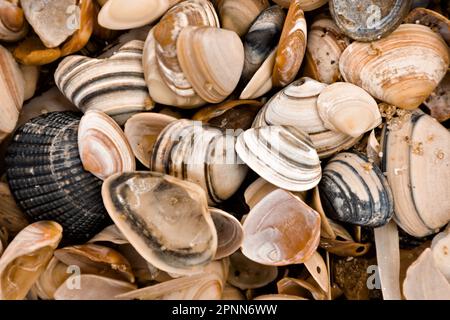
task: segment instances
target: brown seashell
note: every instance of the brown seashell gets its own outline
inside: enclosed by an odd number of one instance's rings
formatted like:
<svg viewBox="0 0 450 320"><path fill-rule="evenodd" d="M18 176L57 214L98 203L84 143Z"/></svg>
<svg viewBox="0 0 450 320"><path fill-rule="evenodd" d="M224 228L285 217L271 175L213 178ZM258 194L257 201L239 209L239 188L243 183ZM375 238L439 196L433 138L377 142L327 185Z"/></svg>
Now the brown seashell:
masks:
<svg viewBox="0 0 450 320"><path fill-rule="evenodd" d="M7 41L15 41L19 40L25 36L28 31L28 25L25 19L23 10L19 6L17 1L0 0L0 40Z"/></svg>
<svg viewBox="0 0 450 320"><path fill-rule="evenodd" d="M245 300L245 298L241 291L237 288L229 284L226 284L223 290L222 296L221 300L235 300L233 301L241 300Z"/></svg>
<svg viewBox="0 0 450 320"><path fill-rule="evenodd" d="M305 280L298 279L286 277L277 282L277 286L279 294L286 294L294 296L298 296L303 298L306 296L312 296L316 300L326 300L327 298L326 292L316 285L312 284Z"/></svg>
<svg viewBox="0 0 450 320"><path fill-rule="evenodd" d="M431 116L441 122L447 121L450 117L450 72L447 73L443 80L441 81L436 89L424 103L431 112Z"/></svg>
<svg viewBox="0 0 450 320"><path fill-rule="evenodd" d="M450 45L450 20L446 17L440 14L435 11L428 9L419 7L412 10L406 18L403 23L418 24L424 25L429 27L433 30L439 32L448 45Z"/></svg>
<svg viewBox="0 0 450 320"><path fill-rule="evenodd" d="M23 229L29 224L27 217L20 209L17 205L7 183L0 182L0 227L4 227L8 232L13 237Z"/></svg>
<svg viewBox="0 0 450 320"><path fill-rule="evenodd" d="M40 39L36 35L31 35L18 44L18 46L14 49L13 54L17 61L25 65L44 65L49 64L55 61L61 57L61 51L58 47L54 48L49 48L45 47Z"/></svg>
<svg viewBox="0 0 450 320"><path fill-rule="evenodd" d="M306 48L307 40L307 26L303 11L300 6L301 0L292 0L284 25L278 47L273 74L273 85L277 87L284 87L293 81L296 77L302 63Z"/></svg>
<svg viewBox="0 0 450 320"><path fill-rule="evenodd" d="M244 232L241 223L233 216L219 209L214 208L210 208L210 213L214 223L218 236L218 244L217 251L215 257L216 260L224 258L230 256L240 248L242 244L244 236Z"/></svg>
<svg viewBox="0 0 450 320"><path fill-rule="evenodd" d="M345 240L346 241L321 238L320 241L320 248L324 249L330 253L343 257L358 257L364 255L370 250L371 244L369 243L366 244L362 243L357 243L353 241Z"/></svg>
<svg viewBox="0 0 450 320"><path fill-rule="evenodd" d="M21 71L23 76L24 82L24 100L28 100L34 96L38 84L40 73L40 68L37 66L35 66L19 65Z"/></svg>
<svg viewBox="0 0 450 320"><path fill-rule="evenodd" d="M34 288L38 297L44 300L53 300L55 292L71 275L70 271L69 266L60 261L54 256L50 261L46 267L44 271L34 285Z"/></svg>
<svg viewBox="0 0 450 320"><path fill-rule="evenodd" d="M301 0L299 1L300 7L303 11L311 11L321 7L321 6L325 5L328 1L329 0ZM294 1L292 0L272 0L276 3L281 6L285 8L289 8L290 4Z"/></svg>

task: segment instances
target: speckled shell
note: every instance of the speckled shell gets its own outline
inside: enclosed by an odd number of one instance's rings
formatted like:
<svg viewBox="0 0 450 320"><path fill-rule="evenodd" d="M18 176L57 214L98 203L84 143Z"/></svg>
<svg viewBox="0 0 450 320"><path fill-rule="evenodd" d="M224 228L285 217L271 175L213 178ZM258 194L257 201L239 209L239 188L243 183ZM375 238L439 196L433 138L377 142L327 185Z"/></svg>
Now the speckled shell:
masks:
<svg viewBox="0 0 450 320"><path fill-rule="evenodd" d="M319 186L322 203L325 211L332 218L340 221L362 226L377 227L387 224L393 215L393 200L391 191L386 179L380 169L371 163L364 155L357 153L340 153L329 161L323 172L323 176Z"/></svg>
<svg viewBox="0 0 450 320"><path fill-rule="evenodd" d="M51 219L61 224L64 229L64 236L71 241L85 241L94 235L104 227L107 222L107 216L101 200L100 190L102 181L83 169L79 155L77 139L77 133L80 117L74 113L54 112L33 119L17 130L9 147L6 159L8 182L12 193L16 199L20 208L34 221Z"/></svg>
<svg viewBox="0 0 450 320"><path fill-rule="evenodd" d="M301 0L292 0L283 28L278 46L273 73L273 83L275 87L284 87L293 81L297 75L303 60L306 48L307 40L307 26L303 11L300 6Z"/></svg>
<svg viewBox="0 0 450 320"><path fill-rule="evenodd" d="M111 116L122 125L134 113L152 109L154 104L149 96L143 73L142 58L143 42L136 40L126 44L112 57L105 59L96 59L83 56L70 56L61 61L55 73L55 82L63 94L84 112L88 110L97 110L102 111Z"/></svg>
<svg viewBox="0 0 450 320"><path fill-rule="evenodd" d="M352 83L362 88L378 99L404 109L415 109L431 94L445 75L450 61L448 47L442 38L426 26L409 24L403 24L386 38L370 43L354 42L344 51L340 59L340 71L346 82Z"/></svg>
<svg viewBox="0 0 450 320"><path fill-rule="evenodd" d="M17 41L24 37L28 31L28 25L24 16L23 10L17 4L10 1L4 0L0 0L0 40L7 41Z"/></svg>
<svg viewBox="0 0 450 320"><path fill-rule="evenodd" d="M168 125L159 136L152 151L151 170L164 173L196 183L201 186L208 196L208 201L211 205L219 203L231 197L239 188L246 176L248 167L239 160L234 147L236 137L218 128L204 125L199 122L182 119Z"/></svg>
<svg viewBox="0 0 450 320"><path fill-rule="evenodd" d="M253 128L246 131L238 137L236 145L236 150L239 156L246 164L263 178L269 182L283 189L294 191L305 191L314 188L319 182L321 178L321 169L319 157L308 134L296 127L292 126L264 126L266 127Z"/></svg>
<svg viewBox="0 0 450 320"><path fill-rule="evenodd" d="M395 203L395 219L398 225L409 234L419 238L434 233L450 221L450 190L449 186L450 148L450 132L433 118L419 111L415 111L400 124L385 129L382 142L383 154L382 166L392 190Z"/></svg>

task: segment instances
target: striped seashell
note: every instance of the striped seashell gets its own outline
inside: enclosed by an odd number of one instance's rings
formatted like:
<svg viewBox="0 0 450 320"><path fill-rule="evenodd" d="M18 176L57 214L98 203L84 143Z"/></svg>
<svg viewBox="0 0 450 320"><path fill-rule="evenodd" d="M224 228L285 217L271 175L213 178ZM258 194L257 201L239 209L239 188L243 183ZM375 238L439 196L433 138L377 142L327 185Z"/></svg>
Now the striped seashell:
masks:
<svg viewBox="0 0 450 320"><path fill-rule="evenodd" d="M236 138L233 134L229 134L221 129L202 124L201 122L182 119L171 123L160 134L153 148L150 169L154 171L168 174L181 179L190 181L200 185L207 194L209 204L216 204L228 199L237 191L244 180L248 169L246 165L241 163L235 151L235 144Z"/></svg>
<svg viewBox="0 0 450 320"><path fill-rule="evenodd" d="M296 127L292 126L264 126L266 127L253 128L246 131L238 137L236 145L236 151L241 159L252 169L267 181L281 188L292 191L305 191L314 188L319 182L321 178L321 169L319 157L308 134Z"/></svg>
<svg viewBox="0 0 450 320"><path fill-rule="evenodd" d="M7 41L17 41L21 39L25 36L28 31L28 25L24 16L23 10L19 7L17 2L13 2L5 0L0 0L0 40Z"/></svg>
<svg viewBox="0 0 450 320"><path fill-rule="evenodd" d="M332 131L326 128L319 114L317 106L317 101L320 94L327 86L327 85L305 77L294 82L280 91L271 98L261 110L256 117L253 124L253 128L270 125L288 125L297 127L309 134L312 141L321 159L329 157L356 144L361 138L354 138L343 133Z"/></svg>
<svg viewBox="0 0 450 320"><path fill-rule="evenodd" d="M446 41L447 45L450 45L450 20L443 15L435 11L425 8L426 6L418 7L411 11L405 19L403 23L414 24L419 24L424 25L430 27L434 31L438 31L442 38Z"/></svg>
<svg viewBox="0 0 450 320"><path fill-rule="evenodd" d="M400 227L412 236L421 237L435 233L450 221L450 190L449 186L450 176L450 132L433 118L419 111L415 111L396 126L392 126L385 128L381 144L383 153L382 166L392 190L395 203L395 220Z"/></svg>
<svg viewBox="0 0 450 320"><path fill-rule="evenodd" d="M330 160L324 169L322 179L319 185L321 201L325 211L332 218L340 221L362 226L379 227L388 223L393 215L393 199L391 191L387 181L380 169L369 161L367 157L359 153L353 153L345 152L339 154Z"/></svg>
<svg viewBox="0 0 450 320"><path fill-rule="evenodd" d="M55 82L62 93L78 107L81 111L96 110L102 111L114 118L119 124L123 124L132 114L152 109L154 105L149 96L143 73L142 60L143 42L136 40L127 43L113 56L103 60L80 56L69 56L60 63L55 73Z"/></svg>
<svg viewBox="0 0 450 320"><path fill-rule="evenodd" d="M70 241L85 241L102 229L107 221L107 216L101 200L100 192L102 181L84 170L79 155L77 134L80 117L76 114L69 112L52 112L33 119L17 130L8 149L6 160L8 184L19 206L33 221L46 220L53 220L63 225L65 238Z"/></svg>

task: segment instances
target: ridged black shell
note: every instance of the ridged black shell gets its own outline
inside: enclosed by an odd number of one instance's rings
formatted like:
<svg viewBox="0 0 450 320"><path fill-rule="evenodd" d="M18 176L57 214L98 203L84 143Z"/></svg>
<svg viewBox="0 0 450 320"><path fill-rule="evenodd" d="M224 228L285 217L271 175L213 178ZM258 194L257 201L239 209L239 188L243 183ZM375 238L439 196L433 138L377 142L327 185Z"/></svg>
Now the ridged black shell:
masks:
<svg viewBox="0 0 450 320"><path fill-rule="evenodd" d="M109 222L109 218L104 207L101 195L102 181L90 173L84 170L79 156L77 135L80 118L79 114L68 112L53 112L34 118L17 130L10 145L6 156L7 176L9 186L18 204L33 221L50 220L58 222L63 226L65 239L70 242L82 242L88 240L105 226Z"/></svg>

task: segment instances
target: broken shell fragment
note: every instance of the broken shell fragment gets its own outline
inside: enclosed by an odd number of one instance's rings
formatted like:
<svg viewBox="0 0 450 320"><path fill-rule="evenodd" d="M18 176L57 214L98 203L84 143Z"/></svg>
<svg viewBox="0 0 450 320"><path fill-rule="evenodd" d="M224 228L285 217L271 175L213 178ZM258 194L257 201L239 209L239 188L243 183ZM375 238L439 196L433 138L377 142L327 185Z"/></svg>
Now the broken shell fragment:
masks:
<svg viewBox="0 0 450 320"><path fill-rule="evenodd" d="M25 36L28 31L28 25L24 16L24 12L19 6L17 1L0 0L0 40L7 41L15 41L19 40Z"/></svg>
<svg viewBox="0 0 450 320"><path fill-rule="evenodd" d="M103 200L110 216L120 230L133 246L146 260L159 269L177 274L191 274L195 273L214 258L217 247L217 234L211 217L208 210L205 192L195 184L172 177L152 172L138 172L117 174L110 177L104 182L102 189Z"/></svg>
<svg viewBox="0 0 450 320"><path fill-rule="evenodd" d="M369 92L373 97L404 109L415 109L430 96L446 74L450 59L447 45L441 37L426 26L411 24L402 24L394 32L384 39L370 43L355 42L346 48L339 61L341 74L346 81L354 84Z"/></svg>
<svg viewBox="0 0 450 320"><path fill-rule="evenodd" d="M23 300L35 282L39 277L52 257L54 249L57 247L62 237L62 229L60 225L54 222L46 221L41 221L30 225L21 231L8 246L0 259L0 300Z"/></svg>
<svg viewBox="0 0 450 320"><path fill-rule="evenodd" d="M81 118L78 130L78 145L80 156L83 166L86 171L90 172L100 179L104 180L110 175L121 172L129 172L135 170L135 158L126 138L122 130L114 120L104 113L96 110L90 110Z"/></svg>
<svg viewBox="0 0 450 320"><path fill-rule="evenodd" d="M209 210L217 232L218 238L218 245L216 254L214 259L218 260L229 256L239 249L242 244L244 236L244 232L241 223L233 216L219 209L213 208Z"/></svg>
<svg viewBox="0 0 450 320"><path fill-rule="evenodd" d="M236 145L236 151L241 159L252 169L269 182L281 188L292 191L305 191L314 188L319 182L321 178L321 171L320 160L309 136L301 130L292 126L265 126L267 127L254 128L247 130L238 137Z"/></svg>
<svg viewBox="0 0 450 320"><path fill-rule="evenodd" d="M353 241L345 240L340 240L321 238L320 241L320 248L324 249L328 252L334 254L338 256L347 258L350 257L357 257L362 256L368 253L368 252L371 247L371 243L357 243Z"/></svg>
<svg viewBox="0 0 450 320"><path fill-rule="evenodd" d="M330 160L324 170L322 179L319 186L322 203L327 214L332 218L340 221L363 226L378 227L384 225L389 222L393 215L393 199L391 191L386 179L380 169L376 166L369 162L366 156L359 153L352 153L346 152L339 154Z"/></svg>

